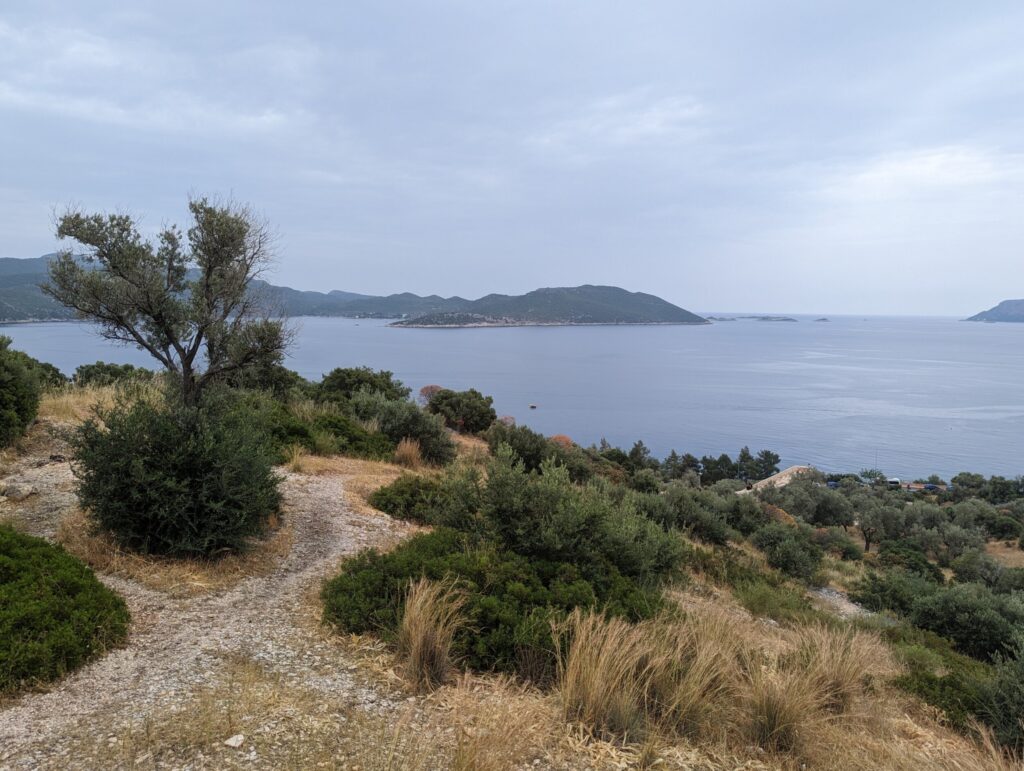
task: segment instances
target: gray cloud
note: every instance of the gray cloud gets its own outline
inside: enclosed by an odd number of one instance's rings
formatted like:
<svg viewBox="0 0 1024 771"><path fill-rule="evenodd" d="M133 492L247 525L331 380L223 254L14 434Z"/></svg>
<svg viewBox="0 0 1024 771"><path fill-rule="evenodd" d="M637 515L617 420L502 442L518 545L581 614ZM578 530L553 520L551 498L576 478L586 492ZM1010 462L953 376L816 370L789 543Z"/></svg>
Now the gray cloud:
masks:
<svg viewBox="0 0 1024 771"><path fill-rule="evenodd" d="M251 202L281 233L277 280L299 287L479 294L585 282L609 283L654 292L694 310L965 314L1024 291L1022 263L1024 176L1024 50L1019 46L1024 10L1007 1L977 7L946 1L919 7L875 2L748 4L615 3L607 0L549 2L241 3L118 3L94 0L76 3L11 3L0 16L0 255L31 256L53 249L51 209L66 204L139 212L149 228L181 217L188 193L209 193Z"/></svg>

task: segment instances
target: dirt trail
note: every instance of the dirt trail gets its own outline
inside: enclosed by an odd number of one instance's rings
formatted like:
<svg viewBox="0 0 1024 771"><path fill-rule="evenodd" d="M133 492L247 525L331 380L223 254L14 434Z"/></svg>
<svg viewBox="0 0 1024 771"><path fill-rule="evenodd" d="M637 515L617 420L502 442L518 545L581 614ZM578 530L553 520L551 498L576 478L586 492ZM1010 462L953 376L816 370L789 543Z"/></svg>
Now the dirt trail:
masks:
<svg viewBox="0 0 1024 771"><path fill-rule="evenodd" d="M284 678L375 709L385 709L387 698L358 680L352 662L343 661L343 653L315 630L317 608L307 599L342 557L367 547L391 545L409 532L409 527L386 516L353 512L344 502L343 481L337 477L288 474L284 483L285 511L295 533L292 550L270 574L245 579L227 591L193 598L174 598L124 578L101 575L102 580L124 597L133 615L129 643L71 675L48 692L26 695L0 712L0 769L88 767L85 759L70 757L66 739L83 717L96 726L138 721L157 710L184 706L197 689L216 681L226 655L242 653ZM46 460L45 470L32 458L3 474L9 481L39 484L45 478L55 482L23 502L26 529L50 536L73 497L68 495L70 470L66 462ZM17 516L19 504L6 503L4 510Z"/></svg>

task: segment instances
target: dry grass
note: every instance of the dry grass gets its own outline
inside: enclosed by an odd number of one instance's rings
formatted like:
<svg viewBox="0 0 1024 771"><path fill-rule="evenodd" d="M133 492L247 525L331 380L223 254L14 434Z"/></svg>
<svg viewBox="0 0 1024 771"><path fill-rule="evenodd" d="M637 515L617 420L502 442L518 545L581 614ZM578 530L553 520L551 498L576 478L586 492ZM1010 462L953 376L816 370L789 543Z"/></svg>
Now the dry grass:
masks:
<svg viewBox="0 0 1024 771"><path fill-rule="evenodd" d="M450 436L456 444L457 457L464 462L474 466L485 465L490 457L489 449L486 442L478 436L454 433Z"/></svg>
<svg viewBox="0 0 1024 771"><path fill-rule="evenodd" d="M1024 568L1024 549L1021 549L1016 542L1011 543L1005 542L988 542L985 547L985 551L1005 567L1019 567Z"/></svg>
<svg viewBox="0 0 1024 771"><path fill-rule="evenodd" d="M630 740L642 738L648 729L647 707L651 673L651 647L646 628L615 618L608 619L599 614L577 610L570 615L561 628L555 630L556 640L569 639L567 650L559 653L558 685L565 719L571 722L578 722L602 738Z"/></svg>
<svg viewBox="0 0 1024 771"><path fill-rule="evenodd" d="M406 437L399 442L394 455L394 460L396 464L410 470L418 470L423 466L423 462L420 444L418 440Z"/></svg>
<svg viewBox="0 0 1024 771"><path fill-rule="evenodd" d="M406 472L403 468L391 463L339 456L321 457L300 453L298 457L298 468L290 469L298 473L320 476L338 476L344 480L345 504L358 513L385 516L367 503L368 496L377 489L392 482Z"/></svg>
<svg viewBox="0 0 1024 771"><path fill-rule="evenodd" d="M815 682L799 671L772 669L752 663L748 672L748 690L745 700L745 725L749 739L765 751L789 753L797 750L806 734L817 719L822 703L822 695Z"/></svg>
<svg viewBox="0 0 1024 771"><path fill-rule="evenodd" d="M272 535L266 539L256 542L250 550L242 554L229 555L216 560L183 559L144 555L120 548L108 535L95 532L85 513L75 508L61 522L55 539L70 553L81 559L96 571L130 578L148 587L176 597L196 596L230 588L245 578L269 574L290 551L293 543L293 533L289 524L271 523Z"/></svg>
<svg viewBox="0 0 1024 771"><path fill-rule="evenodd" d="M819 694L826 709L836 713L846 712L854 700L875 677L895 675L897 669L890 650L877 635L864 631L849 629L837 629L817 624L800 629L798 648L788 666L798 669L813 685Z"/></svg>
<svg viewBox="0 0 1024 771"><path fill-rule="evenodd" d="M418 582L411 584L407 594L397 640L398 654L403 663L402 669L405 679L419 691L429 691L447 682L450 678L454 668L451 655L452 640L456 632L465 622L460 613L466 599L449 583L432 582L422 577Z"/></svg>
<svg viewBox="0 0 1024 771"><path fill-rule="evenodd" d="M42 395L38 411L38 418L61 423L80 423L92 416L97 409L105 409L113 406L119 396L128 400L141 399L158 399L163 396L161 377L157 376L150 380L136 381L126 384L103 386L78 386L70 384L48 389Z"/></svg>
<svg viewBox="0 0 1024 771"><path fill-rule="evenodd" d="M682 621L667 622L652 629L650 634L655 647L651 670L650 702L657 711L657 718L663 732L673 732L695 737L719 733L730 719L729 712L737 697L739 659L745 638L730 613L716 608L704 613L692 614Z"/></svg>

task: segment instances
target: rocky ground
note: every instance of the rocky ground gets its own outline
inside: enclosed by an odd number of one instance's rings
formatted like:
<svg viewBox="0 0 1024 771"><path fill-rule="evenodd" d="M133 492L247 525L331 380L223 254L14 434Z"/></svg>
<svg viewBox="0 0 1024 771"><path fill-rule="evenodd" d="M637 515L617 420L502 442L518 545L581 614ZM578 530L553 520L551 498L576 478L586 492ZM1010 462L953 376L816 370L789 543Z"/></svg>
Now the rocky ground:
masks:
<svg viewBox="0 0 1024 771"><path fill-rule="evenodd" d="M286 516L293 533L292 549L269 574L243 579L230 589L196 597L174 597L123 577L103 575L102 579L127 600L133 619L129 643L79 671L46 692L26 695L0 711L0 768L96 768L96 758L82 756L82 733L110 731L116 744L125 725L140 725L155 715L169 714L190 704L201 690L218 685L227 662L243 658L283 684L298 684L336 702L384 714L405 697L380 692L355 673L357 667L341 646L319 628L315 594L323 578L345 556L371 546L385 547L408 533L408 527L386 516L355 512L345 504L343 478L289 474L284 482ZM6 463L1 484L6 494L0 504L0 514L24 531L53 539L62 518L74 509L73 474L56 438L53 443L32 441L26 453ZM247 752L243 742L234 750Z"/></svg>

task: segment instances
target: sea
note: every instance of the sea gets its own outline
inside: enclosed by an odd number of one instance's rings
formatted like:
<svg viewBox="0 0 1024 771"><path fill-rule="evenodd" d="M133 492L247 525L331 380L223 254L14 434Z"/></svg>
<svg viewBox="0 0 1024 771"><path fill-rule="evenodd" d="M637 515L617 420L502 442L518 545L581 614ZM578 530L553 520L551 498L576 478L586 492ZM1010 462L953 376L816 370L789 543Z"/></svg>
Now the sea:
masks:
<svg viewBox="0 0 1024 771"><path fill-rule="evenodd" d="M796 321L733 320L694 326L594 326L431 329L393 328L380 319L293 318L296 339L286 365L313 380L336 367L361 366L390 370L415 391L426 385L477 389L493 397L496 411L545 434L565 434L584 446L605 440L628 449L638 439L660 458L673 449L700 455L771 449L781 455L783 465L807 464L838 472L875 468L907 480L936 473L946 479L963 470L1014 477L1024 474L1024 324L984 324L937 317L794 317ZM154 366L146 353L101 339L92 325L69 322L8 324L0 329L18 348L71 374L78 365L99 360Z"/></svg>

